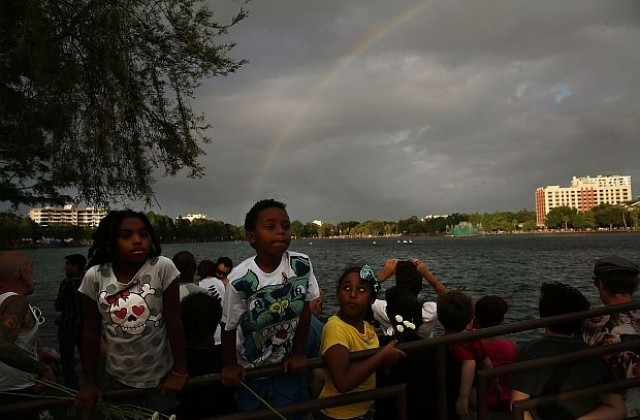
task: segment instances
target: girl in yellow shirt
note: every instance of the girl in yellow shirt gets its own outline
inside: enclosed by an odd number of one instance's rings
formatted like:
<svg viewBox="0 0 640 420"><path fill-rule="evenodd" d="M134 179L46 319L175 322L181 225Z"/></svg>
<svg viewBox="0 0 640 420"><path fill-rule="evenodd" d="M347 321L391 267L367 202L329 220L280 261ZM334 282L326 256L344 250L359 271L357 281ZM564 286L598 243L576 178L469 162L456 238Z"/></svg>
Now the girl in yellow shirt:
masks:
<svg viewBox="0 0 640 420"><path fill-rule="evenodd" d="M406 355L395 347L396 341L392 341L376 354L362 361L351 362L349 352L378 348L379 344L374 327L364 319L380 287L372 269L366 265L362 267L353 267L346 270L339 279L336 295L340 308L339 312L328 320L323 330L321 352L326 363L326 382L319 398L326 398L345 393L369 390L375 388L375 372L379 367L389 365ZM323 416L328 419L371 419L370 409L372 401L322 409Z"/></svg>

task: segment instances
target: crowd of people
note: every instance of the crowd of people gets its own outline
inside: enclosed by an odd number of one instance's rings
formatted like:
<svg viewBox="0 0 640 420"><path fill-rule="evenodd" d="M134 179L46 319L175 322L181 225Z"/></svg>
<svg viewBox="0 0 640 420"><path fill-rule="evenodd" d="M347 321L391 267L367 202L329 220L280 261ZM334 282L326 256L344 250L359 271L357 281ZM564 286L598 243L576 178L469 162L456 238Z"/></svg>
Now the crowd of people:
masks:
<svg viewBox="0 0 640 420"><path fill-rule="evenodd" d="M60 352L41 347L38 326L45 320L40 310L28 302L35 288L32 263L21 251L0 252L0 403L7 404L46 392L46 382L59 380L77 392L74 403L80 413L92 410L106 389L147 389L118 401L188 420L289 405L310 399L326 398L398 383L406 384L408 418L436 418L436 359L434 346L406 353L397 344L430 339L438 330L447 335L500 325L510 306L501 296L485 296L474 302L464 291L448 289L421 260L388 259L378 274L368 264L349 267L337 278L335 294L340 309L323 322L320 316L324 299L308 255L289 250L291 238L290 221L284 203L269 199L256 202L245 217L246 239L256 254L235 266L229 258L197 260L191 252L184 250L170 258L164 257L155 231L145 214L128 210L110 212L99 224L86 258L78 253L65 257L65 276L55 302ZM581 321L549 325L541 338L520 346L505 337L460 341L446 347L447 418L470 419L477 406L475 379L478 370L640 338L640 310ZM640 376L640 354L628 351L498 377L490 383L487 407L498 416L508 413L514 401ZM526 419L620 419L640 414L638 388L617 393L605 392L593 397L557 403L525 413ZM634 261L609 255L595 261L593 281L605 306L632 302L640 270ZM555 282L541 284L539 306L540 318L589 310L589 301L573 286ZM293 419L393 419L395 407L388 398L333 407L287 417ZM219 372L222 383L195 387L187 379ZM260 378L247 374L250 368L279 365L282 372ZM435 301L420 301L420 292L429 285L438 297ZM381 348L370 357L352 361L351 352ZM308 358L323 357L324 368L308 370ZM381 284L393 277L396 283L380 297ZM76 373L76 349L80 356L83 375Z"/></svg>

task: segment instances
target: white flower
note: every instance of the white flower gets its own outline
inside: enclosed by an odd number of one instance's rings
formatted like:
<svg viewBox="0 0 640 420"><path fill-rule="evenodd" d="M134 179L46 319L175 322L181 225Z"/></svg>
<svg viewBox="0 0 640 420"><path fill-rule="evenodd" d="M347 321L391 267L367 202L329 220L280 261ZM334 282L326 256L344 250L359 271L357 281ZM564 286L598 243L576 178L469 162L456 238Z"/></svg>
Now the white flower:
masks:
<svg viewBox="0 0 640 420"><path fill-rule="evenodd" d="M404 328L403 325L398 324L396 328L399 333L400 333L404 332Z"/></svg>
<svg viewBox="0 0 640 420"><path fill-rule="evenodd" d="M159 412L154 412L153 416L152 414L151 420L159 420L160 416Z"/></svg>
<svg viewBox="0 0 640 420"><path fill-rule="evenodd" d="M403 322L403 319L401 315L395 315L395 318L396 322L400 323Z"/></svg>
<svg viewBox="0 0 640 420"><path fill-rule="evenodd" d="M404 321L403 323L405 327L406 327L412 330L415 330L415 324L409 321Z"/></svg>

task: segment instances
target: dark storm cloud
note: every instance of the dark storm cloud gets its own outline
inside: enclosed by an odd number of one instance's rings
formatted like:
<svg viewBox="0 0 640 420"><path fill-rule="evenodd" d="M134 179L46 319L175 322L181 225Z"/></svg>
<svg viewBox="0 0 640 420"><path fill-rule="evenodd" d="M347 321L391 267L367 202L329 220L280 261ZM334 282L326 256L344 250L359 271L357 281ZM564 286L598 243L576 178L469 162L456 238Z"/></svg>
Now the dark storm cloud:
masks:
<svg viewBox="0 0 640 420"><path fill-rule="evenodd" d="M637 147L640 130L637 118L640 110L640 9L637 1L602 2L593 0L537 1L488 0L408 1L389 2L377 0L303 2L274 0L249 2L250 17L230 32L229 39L238 44L233 54L251 61L236 74L204 82L194 105L212 122L213 143L206 146L207 177L203 180L159 179L157 197L165 214L206 213L212 217L240 225L249 206L259 198L271 196L287 201L292 218L308 221L316 219L330 221L377 219L393 220L432 213L533 209L534 188L545 185L567 185L572 176L618 173L640 180ZM211 3L224 16L238 4ZM413 7L416 13L397 19ZM394 19L401 23L384 32Z"/></svg>

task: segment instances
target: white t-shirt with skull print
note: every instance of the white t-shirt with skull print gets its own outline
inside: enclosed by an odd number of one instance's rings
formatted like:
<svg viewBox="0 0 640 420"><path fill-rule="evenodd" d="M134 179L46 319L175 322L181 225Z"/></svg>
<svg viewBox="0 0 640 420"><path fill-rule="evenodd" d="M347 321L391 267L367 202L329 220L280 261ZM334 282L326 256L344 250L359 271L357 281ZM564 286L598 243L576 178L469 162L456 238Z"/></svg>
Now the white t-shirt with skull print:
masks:
<svg viewBox="0 0 640 420"><path fill-rule="evenodd" d="M111 263L91 267L86 273L78 290L96 302L104 324L104 334L108 344L106 366L107 373L125 385L137 388L150 388L158 386L161 380L172 369L173 359L163 318L163 292L179 276L179 272L171 260L165 257L161 256L147 260L129 283L125 284L118 282L113 272Z"/></svg>

